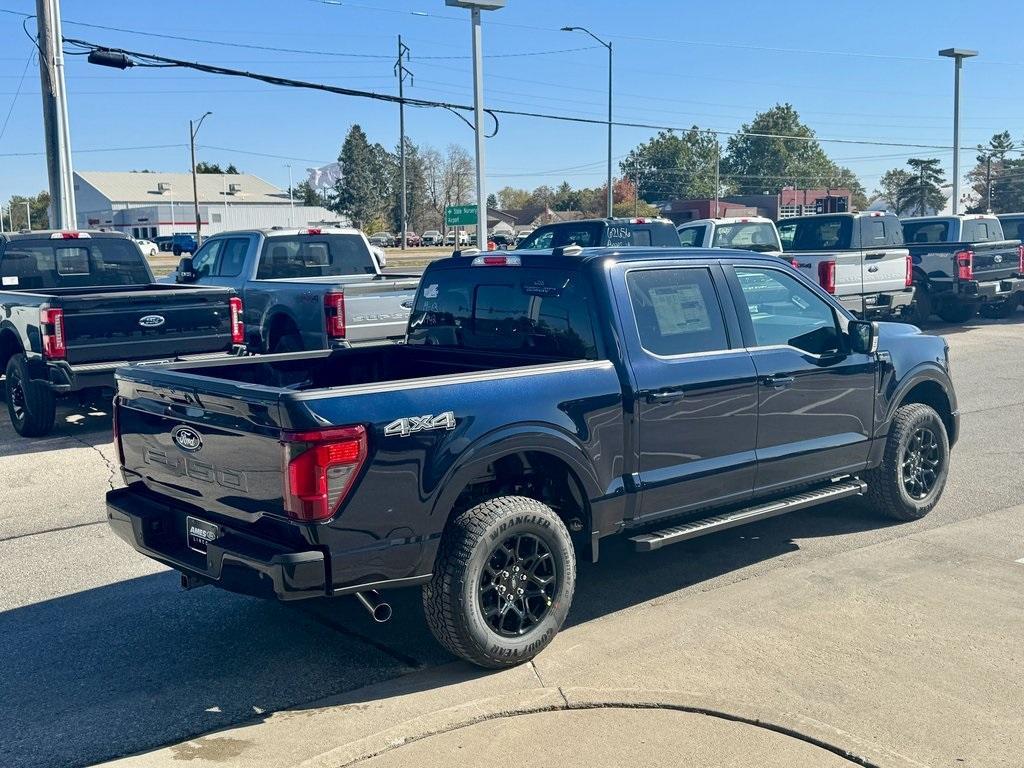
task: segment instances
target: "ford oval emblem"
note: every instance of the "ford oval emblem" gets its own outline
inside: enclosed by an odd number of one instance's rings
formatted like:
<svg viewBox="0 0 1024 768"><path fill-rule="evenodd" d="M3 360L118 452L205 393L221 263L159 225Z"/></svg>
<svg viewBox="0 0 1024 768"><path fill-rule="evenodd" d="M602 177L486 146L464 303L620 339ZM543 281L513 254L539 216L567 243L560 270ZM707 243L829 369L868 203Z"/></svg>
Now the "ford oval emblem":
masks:
<svg viewBox="0 0 1024 768"><path fill-rule="evenodd" d="M1002 255L998 254L994 255L993 260L996 263L1000 263L1004 260L1003 259Z"/></svg>
<svg viewBox="0 0 1024 768"><path fill-rule="evenodd" d="M164 325L165 319L162 315L152 314L141 317L138 322L139 325L145 328L156 328Z"/></svg>
<svg viewBox="0 0 1024 768"><path fill-rule="evenodd" d="M190 427L182 425L175 428L171 434L172 439L178 447L187 452L193 453L197 452L202 448L203 442L202 437L197 431Z"/></svg>

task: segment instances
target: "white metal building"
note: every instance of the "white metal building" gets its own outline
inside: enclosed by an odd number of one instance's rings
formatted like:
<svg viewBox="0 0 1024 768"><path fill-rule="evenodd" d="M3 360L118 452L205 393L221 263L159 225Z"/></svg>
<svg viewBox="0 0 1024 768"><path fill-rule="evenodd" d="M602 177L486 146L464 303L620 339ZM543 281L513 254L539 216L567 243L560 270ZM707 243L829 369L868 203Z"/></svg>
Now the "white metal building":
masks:
<svg viewBox="0 0 1024 768"><path fill-rule="evenodd" d="M74 189L79 227L85 229L106 228L124 232L137 238L150 238L182 232L195 232L192 175L187 173L111 172L74 172ZM252 174L197 174L197 183L200 213L203 235L210 235L226 230L334 223L347 227L348 220L324 208L290 203L287 192Z"/></svg>

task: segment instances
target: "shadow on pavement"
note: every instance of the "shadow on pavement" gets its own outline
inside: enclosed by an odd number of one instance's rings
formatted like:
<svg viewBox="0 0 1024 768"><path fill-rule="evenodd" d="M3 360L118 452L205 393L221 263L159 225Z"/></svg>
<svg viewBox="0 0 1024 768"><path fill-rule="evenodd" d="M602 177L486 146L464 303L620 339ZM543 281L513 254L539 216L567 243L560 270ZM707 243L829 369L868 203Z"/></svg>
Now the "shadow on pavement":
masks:
<svg viewBox="0 0 1024 768"><path fill-rule="evenodd" d="M175 572L163 572L0 613L5 662L0 718L5 735L0 741L0 764L24 766L84 765L153 748L256 719L275 710L302 709L311 702L452 660L434 642L424 622L418 589L389 593L396 617L387 625L375 626L354 599L326 600L287 605L241 597L210 588L181 592ZM568 621L573 626L799 549L793 537L823 537L880 527L879 520L850 503L817 511L799 513L688 542L646 555L634 554L625 538L605 540L600 564L581 563L577 595ZM458 673L460 679L488 674L465 665ZM410 679L411 686L438 684L426 676ZM361 702L358 693L345 698Z"/></svg>
<svg viewBox="0 0 1024 768"><path fill-rule="evenodd" d="M58 401L56 422L53 430L50 434L37 438L24 438L17 434L10 422L5 397L5 388L0 380L0 455L15 455L36 453L53 449L55 444L63 440L81 440L95 446L110 442L112 433L112 420L108 403L90 405L71 400Z"/></svg>

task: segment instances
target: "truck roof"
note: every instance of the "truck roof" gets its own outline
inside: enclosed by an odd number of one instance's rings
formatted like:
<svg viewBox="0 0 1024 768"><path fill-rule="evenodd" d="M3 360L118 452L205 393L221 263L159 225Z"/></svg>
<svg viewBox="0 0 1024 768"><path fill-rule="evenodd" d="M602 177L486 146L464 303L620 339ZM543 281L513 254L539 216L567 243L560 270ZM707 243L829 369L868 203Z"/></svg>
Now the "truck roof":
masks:
<svg viewBox="0 0 1024 768"><path fill-rule="evenodd" d="M361 235L363 231L353 228L348 228L310 225L303 227L287 228L279 227L257 228L221 231L209 237L242 233L259 233L266 237L285 236L293 236L301 234L326 234Z"/></svg>
<svg viewBox="0 0 1024 768"><path fill-rule="evenodd" d="M81 237L82 239L101 238L129 239L127 234L118 231L98 230L63 230L48 229L44 230L22 230L18 232L10 232L0 233L0 241L10 241L28 239L75 239Z"/></svg>
<svg viewBox="0 0 1024 768"><path fill-rule="evenodd" d="M916 217L902 217L900 222L918 222L941 221L947 221L956 219L964 221L965 220L997 219L998 217L994 214L951 214L947 215L920 216Z"/></svg>
<svg viewBox="0 0 1024 768"><path fill-rule="evenodd" d="M778 225L797 220L805 220L828 217L865 218L896 217L896 213L889 211L854 211L852 212L841 212L814 214L809 214L801 216L783 218L778 221Z"/></svg>
<svg viewBox="0 0 1024 768"><path fill-rule="evenodd" d="M778 256L737 249L678 247L591 247L585 248L568 246L564 248L533 250L512 250L478 251L474 249L463 250L448 258L439 259L428 265L428 269L458 269L469 265L478 257L518 257L522 267L555 267L569 269L577 268L582 264L609 259L620 262L663 260L722 261L738 258L778 265L781 261Z"/></svg>
<svg viewBox="0 0 1024 768"><path fill-rule="evenodd" d="M750 215L752 216L719 217L713 218L696 219L684 222L678 225L677 229L698 225L704 225L711 223L718 225L725 224L748 223L766 223L770 224L774 223L771 218Z"/></svg>
<svg viewBox="0 0 1024 768"><path fill-rule="evenodd" d="M552 222L534 227L537 229L554 226L568 226L591 223L597 223L610 225L617 224L634 224L657 223L664 223L672 225L671 220L661 217L619 217L607 218L593 217L595 218L576 219L565 221L558 221Z"/></svg>

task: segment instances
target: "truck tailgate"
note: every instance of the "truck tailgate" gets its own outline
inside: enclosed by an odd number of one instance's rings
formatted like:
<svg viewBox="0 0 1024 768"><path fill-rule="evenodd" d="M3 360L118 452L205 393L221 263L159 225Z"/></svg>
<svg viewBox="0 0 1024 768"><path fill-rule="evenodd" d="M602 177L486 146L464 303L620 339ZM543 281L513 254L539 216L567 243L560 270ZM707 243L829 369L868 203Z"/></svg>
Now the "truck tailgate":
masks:
<svg viewBox="0 0 1024 768"><path fill-rule="evenodd" d="M1017 274L1019 270L1019 258L1018 249L1019 241L1013 240L978 243L969 246L973 253L973 267L974 279L980 281L999 280L1009 278Z"/></svg>
<svg viewBox="0 0 1024 768"><path fill-rule="evenodd" d="M228 393L229 389L237 391L237 385L230 385L223 393L217 392L217 383L205 378L201 394L191 386L174 383L174 374L156 370L137 370L137 380L131 379L133 369L123 369L118 375L118 396L115 403L119 446L125 471L132 480L141 480L149 490L227 517L251 521L268 512L280 513L282 502L282 446L280 436L278 394L267 387L245 386L245 399Z"/></svg>
<svg viewBox="0 0 1024 768"><path fill-rule="evenodd" d="M829 262L835 263L834 272L835 284L834 293L837 297L850 296L857 296L861 294L863 281L861 256L859 251L840 252L832 251L800 251L796 252L787 252L783 255L792 258L796 266L812 281L826 288L826 274L830 268L826 266Z"/></svg>
<svg viewBox="0 0 1024 768"><path fill-rule="evenodd" d="M111 361L128 361L165 358L183 355L228 350L232 347L229 303L230 291L226 289L188 288L159 287L132 291L59 296L57 305L63 308L68 362L72 364Z"/></svg>
<svg viewBox="0 0 1024 768"><path fill-rule="evenodd" d="M884 292L901 291L906 287L908 249L902 248L889 248L864 251L863 270L863 293L870 295Z"/></svg>
<svg viewBox="0 0 1024 768"><path fill-rule="evenodd" d="M420 281L418 277L409 276L393 277L388 276L383 279L365 283L352 283L344 286L346 331L346 340L353 343L384 338L399 338L404 337L415 294Z"/></svg>

